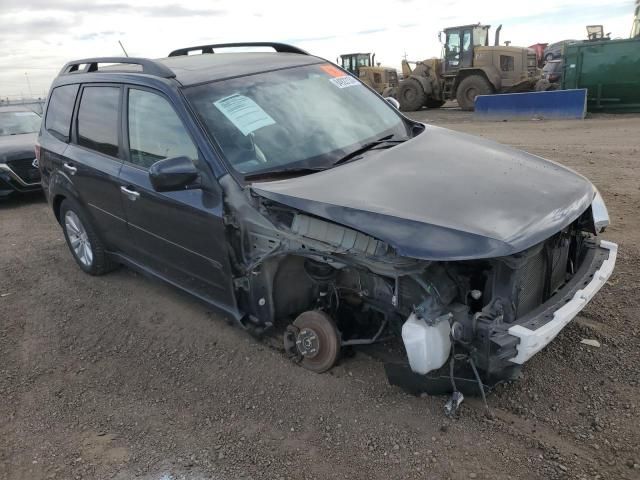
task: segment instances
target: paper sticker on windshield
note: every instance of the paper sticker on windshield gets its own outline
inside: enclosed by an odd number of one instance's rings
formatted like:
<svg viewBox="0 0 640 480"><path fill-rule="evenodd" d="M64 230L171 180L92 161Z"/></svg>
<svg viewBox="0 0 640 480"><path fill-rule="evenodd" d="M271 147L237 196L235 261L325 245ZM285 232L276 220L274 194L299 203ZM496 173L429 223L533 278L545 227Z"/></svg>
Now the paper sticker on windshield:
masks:
<svg viewBox="0 0 640 480"><path fill-rule="evenodd" d="M338 88L343 88L360 85L359 81L350 75L344 75L346 76L337 77L329 79L334 85L338 86Z"/></svg>
<svg viewBox="0 0 640 480"><path fill-rule="evenodd" d="M242 95L236 94L217 100L214 104L245 136L263 127L275 124L274 119L268 114L256 103L251 99Z"/></svg>

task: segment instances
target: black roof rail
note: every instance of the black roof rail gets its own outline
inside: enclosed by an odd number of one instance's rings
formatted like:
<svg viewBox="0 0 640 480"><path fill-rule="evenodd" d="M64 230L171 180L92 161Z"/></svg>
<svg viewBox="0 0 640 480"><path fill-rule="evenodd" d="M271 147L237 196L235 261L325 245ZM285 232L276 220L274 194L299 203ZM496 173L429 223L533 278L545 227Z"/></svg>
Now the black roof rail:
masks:
<svg viewBox="0 0 640 480"><path fill-rule="evenodd" d="M126 64L139 65L142 69L141 73L166 78L175 78L175 73L166 66L153 60L145 58L127 57L99 57L95 58L91 58L76 60L67 63L60 72L60 75L83 73L97 72L99 64L109 63L114 64ZM105 73L114 72L123 72L128 70L119 70L111 68L100 71ZM80 70L81 64L85 66Z"/></svg>
<svg viewBox="0 0 640 480"><path fill-rule="evenodd" d="M309 55L309 53L297 47L286 44L274 42L241 42L239 43L228 43L204 45L183 48L172 51L169 55L169 57L189 55L189 52L198 51L204 54L215 53L213 49L241 47L270 47L279 53L294 53L298 54Z"/></svg>

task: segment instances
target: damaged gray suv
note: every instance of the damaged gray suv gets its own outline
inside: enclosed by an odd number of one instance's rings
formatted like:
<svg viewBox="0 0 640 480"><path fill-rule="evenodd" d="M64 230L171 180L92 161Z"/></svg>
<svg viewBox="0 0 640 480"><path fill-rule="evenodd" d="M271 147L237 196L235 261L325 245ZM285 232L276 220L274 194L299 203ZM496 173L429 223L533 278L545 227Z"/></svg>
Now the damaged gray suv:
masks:
<svg viewBox="0 0 640 480"><path fill-rule="evenodd" d="M511 376L516 369L553 340L604 284L614 268L617 246L599 238L610 220L601 196L587 179L556 163L489 141L412 121L354 77L333 64L286 44L208 45L177 50L164 59L104 58L79 60L66 65L53 83L37 148L44 189L78 266L91 275L104 274L118 264L127 265L189 292L230 315L245 330L279 339L290 357L312 371L323 372L332 367L346 347L387 342L395 357L387 360L390 376L417 379L452 375L468 366L486 383ZM219 53L236 46L269 47L276 51Z"/></svg>

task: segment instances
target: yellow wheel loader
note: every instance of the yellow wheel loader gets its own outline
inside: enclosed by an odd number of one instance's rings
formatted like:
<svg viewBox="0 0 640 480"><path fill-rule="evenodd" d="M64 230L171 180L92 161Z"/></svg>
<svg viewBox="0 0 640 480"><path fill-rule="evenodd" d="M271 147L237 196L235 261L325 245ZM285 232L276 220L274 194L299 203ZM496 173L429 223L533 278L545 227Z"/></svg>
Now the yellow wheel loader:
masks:
<svg viewBox="0 0 640 480"><path fill-rule="evenodd" d="M535 52L527 48L500 45L499 38L501 26L496 29L494 46L489 46L489 32L490 26L478 24L446 28L439 36L443 44L443 54L441 59L434 58L417 62L403 61L403 78L395 95L404 111L414 111L423 107L436 108L443 105L445 101L455 99L463 110L473 110L476 96L489 94L528 91L533 90L537 81L540 77ZM415 63L415 67L411 68L410 63Z"/></svg>
<svg viewBox="0 0 640 480"><path fill-rule="evenodd" d="M398 86L398 75L395 69L374 64L376 54L366 53L341 54L337 62L343 68L358 77L364 83L383 96L388 96L394 92Z"/></svg>

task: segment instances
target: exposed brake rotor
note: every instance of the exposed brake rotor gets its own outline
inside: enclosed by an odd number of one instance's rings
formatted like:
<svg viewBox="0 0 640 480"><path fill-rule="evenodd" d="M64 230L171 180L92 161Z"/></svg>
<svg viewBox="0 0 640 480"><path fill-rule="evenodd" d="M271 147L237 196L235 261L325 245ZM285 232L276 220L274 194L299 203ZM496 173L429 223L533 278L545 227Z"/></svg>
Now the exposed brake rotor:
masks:
<svg viewBox="0 0 640 480"><path fill-rule="evenodd" d="M319 373L325 372L335 365L340 352L340 335L332 318L325 312L317 310L305 311L297 317L293 324L288 326L284 335L284 343L285 349L291 358L298 362L306 369Z"/></svg>

